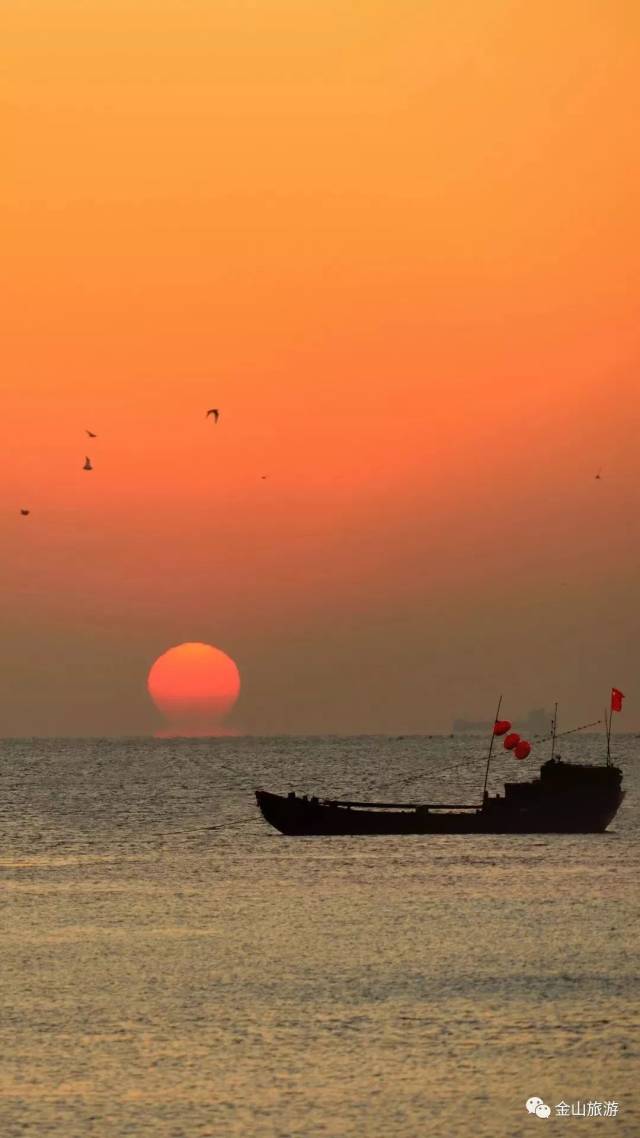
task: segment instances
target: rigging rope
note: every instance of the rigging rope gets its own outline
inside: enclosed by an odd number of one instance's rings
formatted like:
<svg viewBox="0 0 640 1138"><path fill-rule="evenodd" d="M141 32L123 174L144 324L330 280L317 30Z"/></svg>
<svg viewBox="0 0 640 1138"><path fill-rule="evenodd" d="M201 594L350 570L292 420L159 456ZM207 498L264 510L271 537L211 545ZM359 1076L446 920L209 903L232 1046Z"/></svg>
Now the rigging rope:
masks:
<svg viewBox="0 0 640 1138"><path fill-rule="evenodd" d="M384 783L379 790L385 790L398 785L404 787L431 773L445 773L453 772L475 761L474 756L468 756L451 764L446 764L445 757L440 758L437 769L422 770L411 775L398 784L398 779ZM556 739L602 724L602 720L597 720L556 734ZM534 737L536 745L550 740L554 737L550 733L548 736ZM485 762L486 756L480 756Z"/></svg>

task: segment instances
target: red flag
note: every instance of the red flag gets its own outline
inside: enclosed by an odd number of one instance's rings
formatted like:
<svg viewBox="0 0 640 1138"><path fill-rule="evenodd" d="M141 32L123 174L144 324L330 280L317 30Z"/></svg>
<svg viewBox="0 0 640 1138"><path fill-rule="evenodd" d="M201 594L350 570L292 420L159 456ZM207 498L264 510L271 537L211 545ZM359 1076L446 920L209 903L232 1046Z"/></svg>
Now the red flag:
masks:
<svg viewBox="0 0 640 1138"><path fill-rule="evenodd" d="M622 702L625 697L623 693L616 688L612 688L611 695L611 710L619 713L622 709Z"/></svg>

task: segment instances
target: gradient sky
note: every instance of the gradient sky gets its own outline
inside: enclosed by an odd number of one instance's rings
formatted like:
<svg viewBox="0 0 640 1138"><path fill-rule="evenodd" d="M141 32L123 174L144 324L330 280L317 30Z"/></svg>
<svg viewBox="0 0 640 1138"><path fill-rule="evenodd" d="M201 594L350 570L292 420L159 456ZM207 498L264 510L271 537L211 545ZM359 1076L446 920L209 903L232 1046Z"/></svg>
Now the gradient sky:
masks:
<svg viewBox="0 0 640 1138"><path fill-rule="evenodd" d="M183 640L209 641L235 658L244 682L234 721L245 731L409 732L447 730L455 714L490 717L501 690L507 715L559 699L565 724L597 717L613 683L628 694L620 728L640 729L640 405L638 311L640 275L640 7L629 0L373 0L365 5L311 0L31 0L4 11L0 100L5 174L0 185L3 278L0 530L2 545L0 734L115 734L153 731L158 721L145 692L146 671L159 652ZM217 428L203 413L221 407ZM88 452L96 469L80 470Z"/></svg>

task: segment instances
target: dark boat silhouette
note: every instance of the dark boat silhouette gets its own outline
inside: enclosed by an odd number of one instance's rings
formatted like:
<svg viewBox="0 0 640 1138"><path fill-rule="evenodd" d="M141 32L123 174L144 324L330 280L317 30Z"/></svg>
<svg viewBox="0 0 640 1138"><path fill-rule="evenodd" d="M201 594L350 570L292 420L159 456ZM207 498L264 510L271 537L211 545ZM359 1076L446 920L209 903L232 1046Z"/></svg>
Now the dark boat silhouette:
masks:
<svg viewBox="0 0 640 1138"><path fill-rule="evenodd" d="M553 756L541 766L539 777L527 782L505 783L504 794L489 795L485 790L480 804L445 803L441 804L366 802L328 799L296 794L280 795L261 790L255 791L257 803L266 821L285 835L482 834L583 833L602 833L613 819L623 799L621 770L609 762L605 765L571 764Z"/></svg>

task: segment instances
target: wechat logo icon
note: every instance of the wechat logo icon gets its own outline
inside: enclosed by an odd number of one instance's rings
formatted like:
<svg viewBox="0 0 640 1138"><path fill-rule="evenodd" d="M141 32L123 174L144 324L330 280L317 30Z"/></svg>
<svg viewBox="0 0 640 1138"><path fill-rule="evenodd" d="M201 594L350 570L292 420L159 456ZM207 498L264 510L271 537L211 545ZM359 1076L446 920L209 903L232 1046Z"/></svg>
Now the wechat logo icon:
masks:
<svg viewBox="0 0 640 1138"><path fill-rule="evenodd" d="M551 1110L549 1106L545 1104L541 1098L535 1096L528 1099L525 1105L528 1113L533 1114L540 1118L547 1118L550 1116Z"/></svg>

